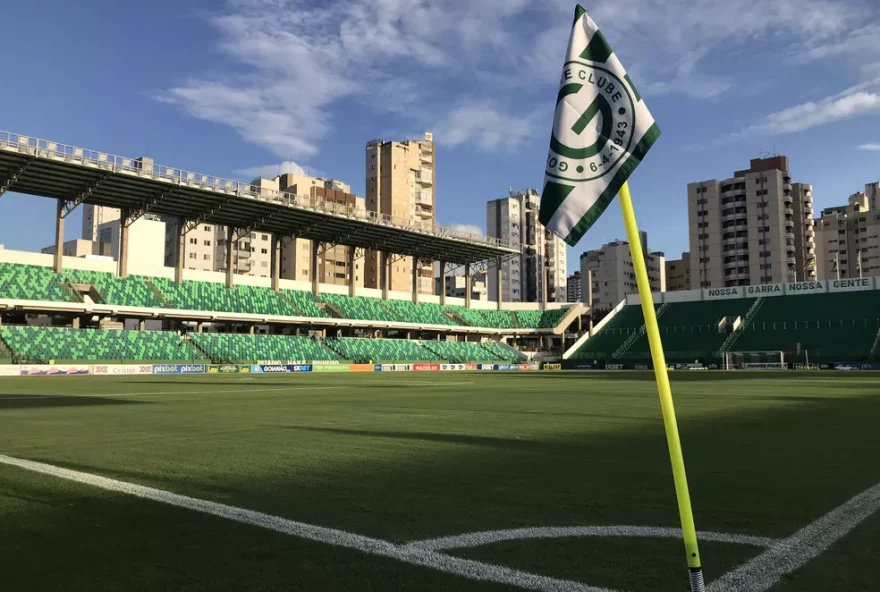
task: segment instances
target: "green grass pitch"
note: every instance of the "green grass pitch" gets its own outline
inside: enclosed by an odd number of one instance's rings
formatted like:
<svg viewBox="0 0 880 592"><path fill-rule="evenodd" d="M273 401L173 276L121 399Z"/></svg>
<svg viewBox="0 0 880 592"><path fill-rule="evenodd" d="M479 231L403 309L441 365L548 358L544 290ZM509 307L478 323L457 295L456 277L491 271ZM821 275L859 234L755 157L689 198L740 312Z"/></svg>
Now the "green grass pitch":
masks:
<svg viewBox="0 0 880 592"><path fill-rule="evenodd" d="M604 526L678 527L678 518L654 378L647 373L467 373L77 378L0 378L0 454L146 486L398 544L481 531L534 527ZM514 585L480 581L388 557L306 539L0 463L0 560L3 590L190 591L245 590L516 590ZM864 373L723 373L673 372L672 382L698 530L785 539L880 482L880 376ZM511 540L445 550L452 556L608 590L687 590L686 562L680 538L571 536ZM770 589L791 592L880 589L880 513L870 515ZM754 545L701 541L704 570L709 583L765 551Z"/></svg>

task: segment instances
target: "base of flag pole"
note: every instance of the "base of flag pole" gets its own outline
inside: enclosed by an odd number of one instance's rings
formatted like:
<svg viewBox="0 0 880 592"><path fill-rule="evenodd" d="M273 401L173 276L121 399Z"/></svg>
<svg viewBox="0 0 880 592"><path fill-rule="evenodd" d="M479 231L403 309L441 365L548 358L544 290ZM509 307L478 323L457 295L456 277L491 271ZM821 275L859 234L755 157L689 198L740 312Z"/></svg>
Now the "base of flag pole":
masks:
<svg viewBox="0 0 880 592"><path fill-rule="evenodd" d="M701 568L690 568L690 576L691 592L705 592L705 584L703 574Z"/></svg>

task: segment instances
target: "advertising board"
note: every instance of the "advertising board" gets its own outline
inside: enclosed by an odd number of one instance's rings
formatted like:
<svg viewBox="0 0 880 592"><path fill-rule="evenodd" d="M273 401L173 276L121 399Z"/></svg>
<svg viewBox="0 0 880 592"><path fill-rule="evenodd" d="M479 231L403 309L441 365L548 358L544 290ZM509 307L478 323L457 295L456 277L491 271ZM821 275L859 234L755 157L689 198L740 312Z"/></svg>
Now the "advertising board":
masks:
<svg viewBox="0 0 880 592"><path fill-rule="evenodd" d="M440 371L463 371L467 369L467 366L464 364L440 364Z"/></svg>
<svg viewBox="0 0 880 592"><path fill-rule="evenodd" d="M94 365L90 366L90 373L94 375L138 375L153 374L153 365L119 364L111 364L109 365Z"/></svg>
<svg viewBox="0 0 880 592"><path fill-rule="evenodd" d="M543 366L543 370L548 371L557 371L562 370L562 364L558 363L545 363Z"/></svg>
<svg viewBox="0 0 880 592"><path fill-rule="evenodd" d="M205 374L207 370L206 364L159 364L157 365L153 365L153 374L160 374L164 375L173 374Z"/></svg>
<svg viewBox="0 0 880 592"><path fill-rule="evenodd" d="M225 365L212 365L207 368L207 373L212 374L225 374L250 373L250 366L243 366L227 364Z"/></svg>
<svg viewBox="0 0 880 592"><path fill-rule="evenodd" d="M334 365L317 364L312 365L312 372L319 373L338 372L349 372L349 365L332 364ZM371 365L371 371L374 369Z"/></svg>
<svg viewBox="0 0 880 592"><path fill-rule="evenodd" d="M349 372L375 372L374 364L350 364L347 368Z"/></svg>
<svg viewBox="0 0 880 592"><path fill-rule="evenodd" d="M440 371L440 364L413 364L413 371Z"/></svg>
<svg viewBox="0 0 880 592"><path fill-rule="evenodd" d="M303 364L299 365L287 364L262 364L260 365L252 365L249 370L253 373L289 373L312 372L313 368L312 364Z"/></svg>
<svg viewBox="0 0 880 592"><path fill-rule="evenodd" d="M21 376L21 370L18 365L5 365L0 365L0 376Z"/></svg>
<svg viewBox="0 0 880 592"><path fill-rule="evenodd" d="M413 370L412 364L378 364L374 366L374 370L378 372L380 371L385 372L400 372L404 371L408 372Z"/></svg>
<svg viewBox="0 0 880 592"><path fill-rule="evenodd" d="M90 368L88 365L23 365L19 368L21 376L65 376L88 375Z"/></svg>

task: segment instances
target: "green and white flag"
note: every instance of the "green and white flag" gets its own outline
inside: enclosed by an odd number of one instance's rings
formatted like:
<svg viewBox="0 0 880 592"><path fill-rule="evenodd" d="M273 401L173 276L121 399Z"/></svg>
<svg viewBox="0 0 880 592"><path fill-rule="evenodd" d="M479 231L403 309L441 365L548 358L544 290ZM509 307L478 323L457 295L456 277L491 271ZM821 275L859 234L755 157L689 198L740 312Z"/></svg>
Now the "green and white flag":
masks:
<svg viewBox="0 0 880 592"><path fill-rule="evenodd" d="M567 54L560 83L540 209L540 222L570 245L575 245L603 212L659 136L660 131L625 70L596 25L581 6L577 6Z"/></svg>

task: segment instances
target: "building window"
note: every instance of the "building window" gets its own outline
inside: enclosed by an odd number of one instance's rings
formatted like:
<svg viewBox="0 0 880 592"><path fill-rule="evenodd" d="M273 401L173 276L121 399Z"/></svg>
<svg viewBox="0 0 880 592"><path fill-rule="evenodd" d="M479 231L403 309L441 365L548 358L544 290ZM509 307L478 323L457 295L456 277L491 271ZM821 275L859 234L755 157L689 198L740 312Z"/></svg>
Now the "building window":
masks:
<svg viewBox="0 0 880 592"><path fill-rule="evenodd" d="M268 235L264 234L261 236L261 240L266 241L268 240Z"/></svg>
<svg viewBox="0 0 880 592"><path fill-rule="evenodd" d="M189 253L189 258L191 259L195 259L197 258L197 254L195 253Z"/></svg>
<svg viewBox="0 0 880 592"><path fill-rule="evenodd" d="M204 225L204 231L208 232L209 230L210 232L210 227L206 225L205 227Z"/></svg>
<svg viewBox="0 0 880 592"><path fill-rule="evenodd" d="M190 238L189 240L189 244L196 245L197 245L197 239L193 238Z"/></svg>
<svg viewBox="0 0 880 592"><path fill-rule="evenodd" d="M211 246L211 242L208 240L204 240L203 242L204 246L210 247Z"/></svg>
<svg viewBox="0 0 880 592"><path fill-rule="evenodd" d="M205 254L204 253L203 258L206 261L210 261L211 259L211 255L209 254Z"/></svg>
<svg viewBox="0 0 880 592"><path fill-rule="evenodd" d="M265 268L268 267L268 262L264 261L262 263L261 261L261 266Z"/></svg>
<svg viewBox="0 0 880 592"><path fill-rule="evenodd" d="M261 249L261 254L268 254L268 249L264 248Z"/></svg>

